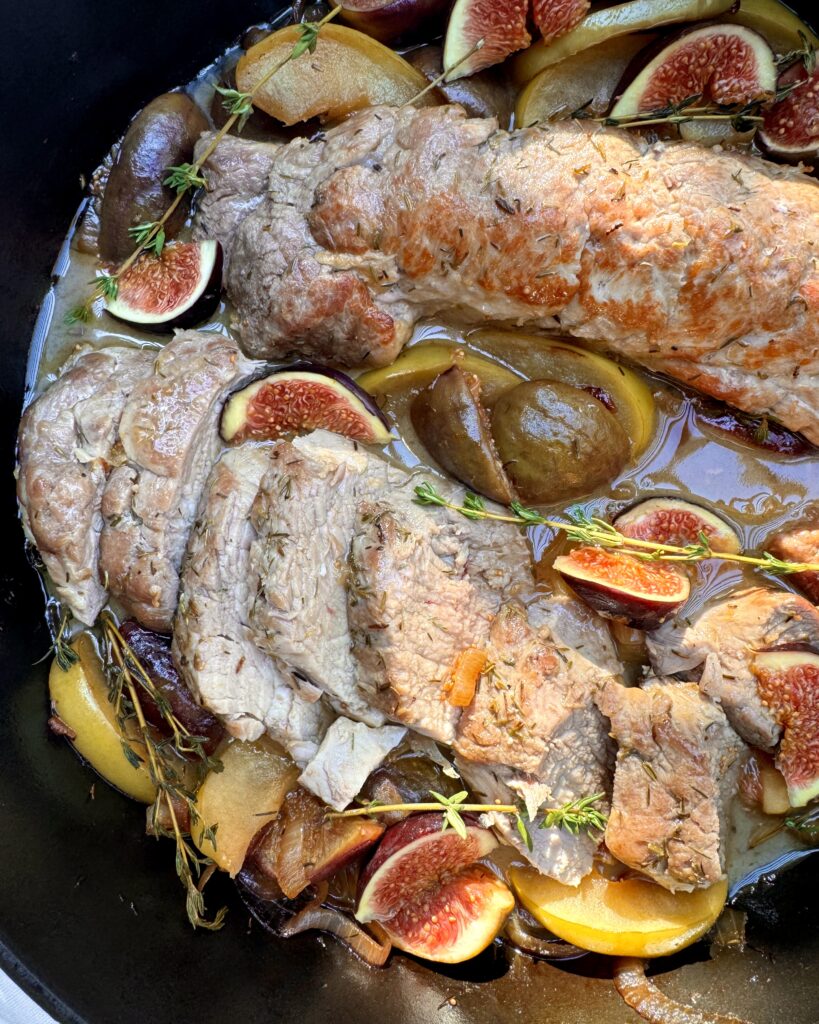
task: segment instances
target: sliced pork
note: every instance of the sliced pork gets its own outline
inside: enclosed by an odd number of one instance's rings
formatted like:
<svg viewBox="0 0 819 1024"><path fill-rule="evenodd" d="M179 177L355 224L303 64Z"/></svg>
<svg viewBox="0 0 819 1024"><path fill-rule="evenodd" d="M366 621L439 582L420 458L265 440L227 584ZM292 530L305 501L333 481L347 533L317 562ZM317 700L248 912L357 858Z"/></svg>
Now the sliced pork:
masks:
<svg viewBox="0 0 819 1024"><path fill-rule="evenodd" d="M133 389L123 411L120 424L120 437L125 461L110 475L102 499L103 528L100 543L100 566L113 595L142 625L160 632L169 632L176 606L179 569L202 489L220 448L218 421L223 401L232 387L255 367L243 357L234 342L216 333L180 332L157 356L150 376Z"/></svg>
<svg viewBox="0 0 819 1024"><path fill-rule="evenodd" d="M469 319L551 327L594 342L755 414L768 414L819 442L819 273L813 255L819 224L819 184L803 173L752 157L691 144L648 143L624 131L571 121L506 133L491 119L469 119L459 106L419 109L378 107L357 113L326 134L273 147L269 184L261 202L237 225L227 283L245 348L254 355L279 356L294 351L350 364L390 362L420 316L444 312ZM209 203L231 188L221 177L238 173L215 163L204 170L214 192L203 201L201 218L211 217Z"/></svg>
<svg viewBox="0 0 819 1024"><path fill-rule="evenodd" d="M349 441L321 431L318 436L275 444L271 454L271 467L252 509L252 521L257 534L252 550L252 566L261 580L250 617L260 646L331 696L338 708L372 724L382 724L384 715L369 706L356 687L347 612L347 557L355 516L357 486L367 467L368 457Z"/></svg>
<svg viewBox="0 0 819 1024"><path fill-rule="evenodd" d="M658 675L685 673L689 678L698 679L701 689L721 705L734 729L750 744L771 750L780 738L781 728L773 715L760 698L756 678L751 668L756 652L793 644L804 644L819 649L819 611L804 598L785 591L754 588L733 595L710 606L690 624L672 619L659 629L646 636L651 663Z"/></svg>
<svg viewBox="0 0 819 1024"><path fill-rule="evenodd" d="M271 467L270 448L248 445L224 452L209 476L191 534L181 575L178 608L174 619L173 644L174 659L185 681L202 702L221 717L234 737L253 741L266 731L285 746L297 762L304 764L315 755L330 718L322 703L308 700L298 691L290 673L256 646L248 623L250 611L259 583L250 566L250 548L255 536L249 513L265 475Z"/></svg>
<svg viewBox="0 0 819 1024"><path fill-rule="evenodd" d="M19 427L17 490L25 533L37 548L59 596L79 621L91 626L108 598L99 571L99 538L103 523L101 513L102 494L110 469L125 458L117 441L120 418L131 391L151 373L155 350L115 347L94 351L81 351L65 364L57 381L27 407Z"/></svg>
<svg viewBox="0 0 819 1024"><path fill-rule="evenodd" d="M599 692L598 705L611 722L611 733L619 745L611 810L605 834L607 847L617 859L673 891L707 887L725 876L726 805L734 794L745 745L729 724L724 712L693 683L654 679L631 689L613 683Z"/></svg>

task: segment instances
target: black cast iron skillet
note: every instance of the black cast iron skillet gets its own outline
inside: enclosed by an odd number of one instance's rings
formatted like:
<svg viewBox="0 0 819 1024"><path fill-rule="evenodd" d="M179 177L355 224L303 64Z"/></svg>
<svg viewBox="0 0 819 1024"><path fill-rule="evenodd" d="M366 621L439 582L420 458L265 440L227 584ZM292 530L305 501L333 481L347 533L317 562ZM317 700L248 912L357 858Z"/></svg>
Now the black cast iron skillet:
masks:
<svg viewBox="0 0 819 1024"><path fill-rule="evenodd" d="M431 1021L554 1024L621 1024L634 1019L607 981L605 960L590 957L565 967L487 954L467 965L437 972L404 957L382 971L366 968L333 942L309 936L278 942L254 924L228 884L208 890L211 907L223 896L231 908L227 927L219 934L193 933L186 922L181 891L173 871L171 846L143 838L144 811L95 780L65 745L46 735L46 665L31 666L48 649L38 582L25 561L12 488L13 446L23 391L26 356L34 319L62 238L81 197L79 176L93 169L134 112L153 96L185 80L234 40L247 25L270 19L284 4L254 0L211 1L31 0L22 5L3 0L4 37L0 195L0 294L2 447L0 617L0 964L59 1021L127 1024L317 1022L340 1019L347 1024L411 1024ZM750 949L710 961L700 945L684 959L657 965L662 987L678 999L695 995L700 1006L739 1014L758 1024L815 1024L819 1018L819 888L814 881L816 861L808 861L751 898ZM795 5L808 15L812 1Z"/></svg>

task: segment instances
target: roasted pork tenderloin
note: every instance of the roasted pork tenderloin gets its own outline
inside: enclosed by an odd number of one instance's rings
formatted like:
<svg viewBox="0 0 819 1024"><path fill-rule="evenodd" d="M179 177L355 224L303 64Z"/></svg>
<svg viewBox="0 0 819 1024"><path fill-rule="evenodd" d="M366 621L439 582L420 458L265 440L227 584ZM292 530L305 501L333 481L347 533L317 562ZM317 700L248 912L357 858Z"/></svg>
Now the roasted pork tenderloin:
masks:
<svg viewBox="0 0 819 1024"><path fill-rule="evenodd" d="M196 231L219 240L232 252L227 284L243 346L253 356L281 356L294 352L348 365L389 363L408 338L417 318L434 314L552 328L595 343L754 414L766 414L819 442L817 374L819 279L813 252L819 231L819 184L799 170L732 152L690 144L648 143L624 131L570 120L506 133L491 119L468 118L458 105L424 109L376 107L356 114L328 132L284 145L256 143L204 166L209 190L202 201ZM256 167L270 163L269 179L259 203L247 199L248 183L262 178L236 166L235 155Z"/></svg>

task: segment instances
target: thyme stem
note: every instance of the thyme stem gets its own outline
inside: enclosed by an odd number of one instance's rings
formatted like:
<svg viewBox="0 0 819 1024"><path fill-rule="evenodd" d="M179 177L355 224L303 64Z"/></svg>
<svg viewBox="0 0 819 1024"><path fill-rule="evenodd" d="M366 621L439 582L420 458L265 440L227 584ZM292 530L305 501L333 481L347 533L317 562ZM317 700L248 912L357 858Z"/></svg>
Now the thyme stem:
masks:
<svg viewBox="0 0 819 1024"><path fill-rule="evenodd" d="M700 534L699 543L684 546L670 545L625 536L604 520L588 516L579 509L569 510L569 521L548 518L515 502L511 507L512 515L489 511L479 496L467 492L463 506L447 501L429 482L414 488L418 504L444 507L473 520L488 520L512 523L518 525L543 525L566 533L571 540L586 544L617 549L651 560L675 562L693 562L710 559L747 564L774 575L785 575L801 572L819 572L819 563L798 563L781 560L766 551L759 556L716 551L711 548L706 535Z"/></svg>
<svg viewBox="0 0 819 1024"><path fill-rule="evenodd" d="M485 45L485 40L482 36L470 49L470 50L449 67L445 67L440 74L430 81L426 87L409 100L402 104L400 109L413 105L443 82L451 72L455 70L463 64Z"/></svg>

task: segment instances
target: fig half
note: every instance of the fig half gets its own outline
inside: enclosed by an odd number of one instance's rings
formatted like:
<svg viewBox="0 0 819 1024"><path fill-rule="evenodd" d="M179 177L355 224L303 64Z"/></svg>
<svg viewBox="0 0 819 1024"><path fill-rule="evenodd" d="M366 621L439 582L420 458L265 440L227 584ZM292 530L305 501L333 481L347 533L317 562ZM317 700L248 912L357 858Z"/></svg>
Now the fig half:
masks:
<svg viewBox="0 0 819 1024"><path fill-rule="evenodd" d="M760 697L782 727L783 733L775 763L785 779L790 806L802 807L819 795L819 654L808 650L779 649L756 654L752 667L757 678Z"/></svg>
<svg viewBox="0 0 819 1024"><path fill-rule="evenodd" d="M107 303L107 312L117 319L149 331L162 333L195 326L214 314L220 300L223 256L220 243L212 240L165 245L159 256L144 254L120 277L117 297Z"/></svg>
<svg viewBox="0 0 819 1024"><path fill-rule="evenodd" d="M440 23L449 0L331 0L333 6L342 8L342 20L347 24L381 42L389 44L399 37L419 38L422 34L435 35L435 27L440 31Z"/></svg>
<svg viewBox="0 0 819 1024"><path fill-rule="evenodd" d="M416 397L411 406L412 425L425 447L442 468L472 489L502 504L508 505L516 498L515 492L498 456L492 437L488 416L480 401L480 383L477 377L465 374L458 366L452 366Z"/></svg>
<svg viewBox="0 0 819 1024"><path fill-rule="evenodd" d="M392 438L388 422L370 396L345 374L319 364L305 363L272 373L247 385L231 395L223 411L220 430L223 439L229 443L239 443L246 440L274 440L289 432L305 432L317 429L325 429L364 443L387 444Z"/></svg>
<svg viewBox="0 0 819 1024"><path fill-rule="evenodd" d="M730 106L771 99L776 94L777 74L773 52L763 37L751 29L739 25L711 24L681 33L640 69L633 68L626 72L626 83L612 109L611 117L618 118L663 108L700 95L703 105L709 102Z"/></svg>
<svg viewBox="0 0 819 1024"><path fill-rule="evenodd" d="M441 815L431 813L412 816L392 827L386 832L374 856L362 874L356 918L363 923L377 920L397 948L435 962L458 963L476 956L494 940L514 906L514 897L508 887L489 869L474 862L497 847L497 841L489 830L479 827L474 817L464 816L466 835L464 839L453 830L441 831Z"/></svg>
<svg viewBox="0 0 819 1024"><path fill-rule="evenodd" d="M767 112L757 137L761 148L770 155L789 162L814 161L819 157L819 68L809 75L801 63L789 69L781 78L780 85L788 85L799 82L793 90Z"/></svg>
<svg viewBox="0 0 819 1024"><path fill-rule="evenodd" d="M642 501L616 518L613 524L625 537L678 546L683 546L697 542L701 533L706 536L713 551L737 554L741 551L740 540L733 528L714 513L684 500L670 497L659 497Z"/></svg>
<svg viewBox="0 0 819 1024"><path fill-rule="evenodd" d="M554 567L581 599L603 616L626 624L636 629L649 630L655 629L680 607L687 600L690 590L689 579L667 564L643 561L628 554L596 547L581 547L555 559Z"/></svg>
<svg viewBox="0 0 819 1024"><path fill-rule="evenodd" d="M529 45L531 37L527 29L528 0L456 0L449 20L444 47L444 67L453 69L447 76L447 81L453 81L498 63L513 53ZM482 47L468 57L469 51L483 39Z"/></svg>

